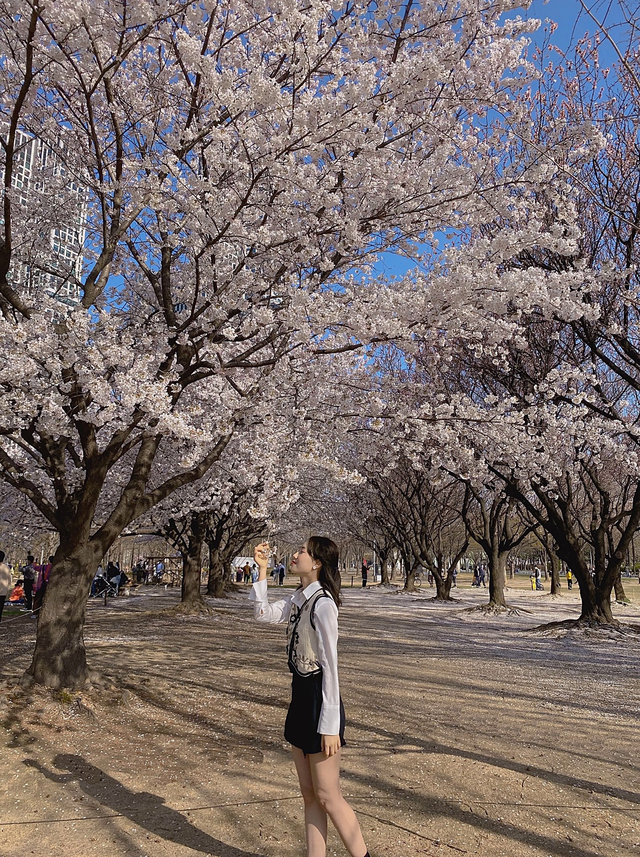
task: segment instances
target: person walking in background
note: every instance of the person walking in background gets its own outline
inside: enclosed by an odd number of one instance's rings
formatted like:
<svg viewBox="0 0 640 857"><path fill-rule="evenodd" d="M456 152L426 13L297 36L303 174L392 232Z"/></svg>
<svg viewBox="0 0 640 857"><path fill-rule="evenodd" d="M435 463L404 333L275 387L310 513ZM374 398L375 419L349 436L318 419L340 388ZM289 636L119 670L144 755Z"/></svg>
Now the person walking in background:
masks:
<svg viewBox="0 0 640 857"><path fill-rule="evenodd" d="M280 563L279 571L278 576L278 580L279 586L283 586L284 581L285 577L285 568L284 563Z"/></svg>
<svg viewBox="0 0 640 857"><path fill-rule="evenodd" d="M5 553L0 550L0 621L1 621L5 600L7 600L13 587L12 586L12 579L10 567L5 562Z"/></svg>
<svg viewBox="0 0 640 857"><path fill-rule="evenodd" d="M573 577L571 569L567 569L566 578L567 583L567 587L569 591L572 590L573 581Z"/></svg>
<svg viewBox="0 0 640 857"><path fill-rule="evenodd" d="M25 593L26 609L29 610L33 610L33 593L37 572L34 566L34 559L33 555L28 555L26 565L23 566L21 570L21 575L24 582L23 584Z"/></svg>
<svg viewBox="0 0 640 857"><path fill-rule="evenodd" d="M361 570L362 580L362 588L366 588L368 580L368 564L366 559L363 559Z"/></svg>

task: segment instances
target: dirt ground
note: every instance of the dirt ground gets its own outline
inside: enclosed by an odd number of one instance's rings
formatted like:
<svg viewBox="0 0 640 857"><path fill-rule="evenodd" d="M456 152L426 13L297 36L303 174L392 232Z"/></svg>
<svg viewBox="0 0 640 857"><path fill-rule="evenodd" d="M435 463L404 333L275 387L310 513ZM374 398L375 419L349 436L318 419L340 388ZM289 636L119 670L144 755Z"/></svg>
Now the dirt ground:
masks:
<svg viewBox="0 0 640 857"><path fill-rule="evenodd" d="M640 716L639 636L612 634L602 637L572 632L559 638L530 631L536 624L578 615L578 592L555 598L528 590L521 582L508 593L519 614L493 618L464 610L487 599L485 590L457 589L460 601L447 607L430 602L428 587L415 597L384 589L346 589L340 624L341 689L347 715L346 746L342 752L344 793L357 811L372 857L480 855L490 857L586 857L640 854L640 767L637 736ZM28 664L36 623L26 617L0 625L0 853L6 857L122 857L186 857L193 854L221 857L305 857L303 809L290 750L282 735L291 684L285 658L283 626L256 625L246 591L216 602L213 617L188 619L167 616L162 612L177 601L177 593L149 587L140 596L90 604L86 638L91 665L118 682L112 687L69 694L19 690L12 682ZM615 610L619 617L640 623L638 601ZM348 854L330 824L328 855Z"/></svg>

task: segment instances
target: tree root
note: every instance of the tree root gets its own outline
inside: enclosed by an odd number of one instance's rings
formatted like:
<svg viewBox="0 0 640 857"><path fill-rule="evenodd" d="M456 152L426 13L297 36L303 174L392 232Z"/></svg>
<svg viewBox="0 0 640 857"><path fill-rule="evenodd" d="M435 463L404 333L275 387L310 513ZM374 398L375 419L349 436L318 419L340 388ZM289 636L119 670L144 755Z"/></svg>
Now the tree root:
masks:
<svg viewBox="0 0 640 857"><path fill-rule="evenodd" d="M489 603L467 608L461 612L470 614L479 613L486 616L517 616L531 613L531 611L521 608L516 608L510 605L501 605L489 602Z"/></svg>
<svg viewBox="0 0 640 857"><path fill-rule="evenodd" d="M606 639L626 637L635 637L640 635L640 626L616 622L607 622L579 617L578 618L547 623L528 629L527 633L559 639L580 636L587 638Z"/></svg>
<svg viewBox="0 0 640 857"><path fill-rule="evenodd" d="M205 602L204 601L190 604L181 603L165 610L161 611L161 615L169 617L212 617L216 615L217 611Z"/></svg>

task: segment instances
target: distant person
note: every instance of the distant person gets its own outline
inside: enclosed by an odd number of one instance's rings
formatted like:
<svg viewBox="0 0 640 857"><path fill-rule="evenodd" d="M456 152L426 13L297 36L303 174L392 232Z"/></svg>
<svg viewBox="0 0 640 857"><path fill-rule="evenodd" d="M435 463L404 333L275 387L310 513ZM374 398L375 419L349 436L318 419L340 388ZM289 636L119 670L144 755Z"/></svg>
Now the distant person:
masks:
<svg viewBox="0 0 640 857"><path fill-rule="evenodd" d="M12 577L10 568L5 562L5 553L0 550L0 622L1 620L5 601L8 597L12 589Z"/></svg>
<svg viewBox="0 0 640 857"><path fill-rule="evenodd" d="M20 578L16 583L11 592L8 599L9 602L16 605L25 603L25 592L23 586L23 582Z"/></svg>
<svg viewBox="0 0 640 857"><path fill-rule="evenodd" d="M480 586L478 569L474 568L473 572L472 587L478 587Z"/></svg>
<svg viewBox="0 0 640 857"><path fill-rule="evenodd" d="M566 575L567 586L568 590L572 590L573 582L573 577L571 569L568 569Z"/></svg>
<svg viewBox="0 0 640 857"><path fill-rule="evenodd" d="M452 569L452 588L457 588L457 568Z"/></svg>
<svg viewBox="0 0 640 857"><path fill-rule="evenodd" d="M538 591L542 591L544 588L543 583L542 585L541 571L539 567L536 567L534 572L535 580L535 589Z"/></svg>
<svg viewBox="0 0 640 857"><path fill-rule="evenodd" d="M251 580L251 566L248 561L243 568L243 578L244 584L248 584Z"/></svg>
<svg viewBox="0 0 640 857"><path fill-rule="evenodd" d="M109 583L113 588L113 596L117 598L119 590L121 578L121 574L118 572L112 577L108 579Z"/></svg>
<svg viewBox="0 0 640 857"><path fill-rule="evenodd" d="M34 612L38 611L41 609L48 584L53 564L54 556L49 556L47 563L38 567L38 575L34 600L33 603L33 608Z"/></svg>
<svg viewBox="0 0 640 857"><path fill-rule="evenodd" d="M121 573L119 567L119 565L113 562L109 562L107 566L106 576L109 583L114 588L114 596L118 596L118 590L120 586L120 581Z"/></svg>
<svg viewBox="0 0 640 857"><path fill-rule="evenodd" d="M486 588L486 571L484 566L480 566L478 574L478 586L482 585L482 587Z"/></svg>
<svg viewBox="0 0 640 857"><path fill-rule="evenodd" d="M105 573L101 562L98 566L91 585L91 596L95 596L104 589L103 582L105 577Z"/></svg>
<svg viewBox="0 0 640 857"><path fill-rule="evenodd" d="M21 570L21 575L24 582L24 586L26 607L29 611L33 609L33 592L37 575L37 571L34 565L34 559L33 555L28 555L26 565L23 566Z"/></svg>
<svg viewBox="0 0 640 857"><path fill-rule="evenodd" d="M279 586L283 586L284 581L286 572L285 571L285 567L284 563L281 563L280 566L278 576L278 580Z"/></svg>
<svg viewBox="0 0 640 857"><path fill-rule="evenodd" d="M365 558L362 563L361 571L362 581L362 588L366 588L368 580L368 564Z"/></svg>

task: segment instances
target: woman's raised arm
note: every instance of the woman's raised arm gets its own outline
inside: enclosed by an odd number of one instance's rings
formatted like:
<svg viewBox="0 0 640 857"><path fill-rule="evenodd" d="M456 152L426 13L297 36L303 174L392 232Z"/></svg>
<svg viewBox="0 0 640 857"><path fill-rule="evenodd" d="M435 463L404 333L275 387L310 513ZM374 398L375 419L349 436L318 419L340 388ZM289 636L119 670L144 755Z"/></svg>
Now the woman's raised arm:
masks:
<svg viewBox="0 0 640 857"><path fill-rule="evenodd" d="M268 623L285 623L289 619L293 594L272 603L268 601L267 573L269 553L269 543L263 542L254 549L254 559L259 569L259 578L253 585L248 597L254 602L254 613L256 621Z"/></svg>

